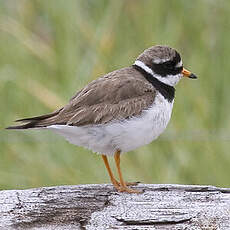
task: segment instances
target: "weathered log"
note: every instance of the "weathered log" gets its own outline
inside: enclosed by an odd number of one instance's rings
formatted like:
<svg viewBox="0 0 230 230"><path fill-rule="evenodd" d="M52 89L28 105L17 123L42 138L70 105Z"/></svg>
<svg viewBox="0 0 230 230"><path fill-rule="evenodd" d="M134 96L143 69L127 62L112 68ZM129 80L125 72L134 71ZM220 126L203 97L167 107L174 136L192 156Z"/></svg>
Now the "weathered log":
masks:
<svg viewBox="0 0 230 230"><path fill-rule="evenodd" d="M69 186L47 187L23 190L9 190L0 192L0 229L53 229L57 230L62 229L145 229L198 229L205 230L230 229L230 188L219 188L211 186L181 185L159 185L141 184L136 187L145 191L141 194L133 194L119 193L110 185L90 185Z"/></svg>

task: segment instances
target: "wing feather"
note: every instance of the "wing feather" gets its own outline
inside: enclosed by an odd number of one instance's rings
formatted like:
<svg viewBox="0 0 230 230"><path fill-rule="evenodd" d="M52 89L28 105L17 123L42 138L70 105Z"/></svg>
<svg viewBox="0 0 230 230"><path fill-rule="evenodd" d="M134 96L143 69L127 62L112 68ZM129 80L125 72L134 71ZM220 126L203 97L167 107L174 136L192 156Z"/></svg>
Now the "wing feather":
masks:
<svg viewBox="0 0 230 230"><path fill-rule="evenodd" d="M150 107L154 101L156 90L143 76L132 67L128 67L110 73L90 83L84 88L75 94L71 99L68 104L59 110L47 115L19 120L19 121L27 123L21 126L15 126L10 128L28 128L43 127L60 124L78 126L105 124L114 120L123 120L131 117L138 116L142 113L142 111Z"/></svg>

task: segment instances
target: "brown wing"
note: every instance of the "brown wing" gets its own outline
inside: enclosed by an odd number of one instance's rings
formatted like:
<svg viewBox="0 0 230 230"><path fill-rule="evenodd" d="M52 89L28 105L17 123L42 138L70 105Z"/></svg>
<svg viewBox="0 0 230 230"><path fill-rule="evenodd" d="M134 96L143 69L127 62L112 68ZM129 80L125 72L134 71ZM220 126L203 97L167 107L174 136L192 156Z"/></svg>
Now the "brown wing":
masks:
<svg viewBox="0 0 230 230"><path fill-rule="evenodd" d="M132 116L136 116L140 115L143 110L148 108L149 106L153 101L151 99L153 98L149 95L145 95L147 96L142 96L135 98L124 100L120 102L117 104L111 104L107 105L103 103L96 106L84 107L80 107L82 108L78 109L74 116L67 122L67 124L72 125L79 126L97 124L104 124L109 122L113 120L121 120L132 117Z"/></svg>
<svg viewBox="0 0 230 230"><path fill-rule="evenodd" d="M154 101L156 91L150 83L138 72L134 68L130 67L112 72L90 83L73 97L66 106L59 110L58 113L54 113L54 116L48 117L44 119L33 121L33 127L42 127L57 124L65 124L77 126L80 126L96 124L104 124L114 120L121 120L140 115L142 111L148 108ZM26 118L26 122L30 121Z"/></svg>
<svg viewBox="0 0 230 230"><path fill-rule="evenodd" d="M149 84L140 74L140 76L130 68L126 68L121 70L113 72L91 83L87 86L70 101L70 103L63 108L58 115L57 119L71 125L79 126L95 124L104 124L109 122L112 120L119 120L126 119L130 117L140 115L143 110L148 108L153 103L155 95L155 91L151 84Z"/></svg>

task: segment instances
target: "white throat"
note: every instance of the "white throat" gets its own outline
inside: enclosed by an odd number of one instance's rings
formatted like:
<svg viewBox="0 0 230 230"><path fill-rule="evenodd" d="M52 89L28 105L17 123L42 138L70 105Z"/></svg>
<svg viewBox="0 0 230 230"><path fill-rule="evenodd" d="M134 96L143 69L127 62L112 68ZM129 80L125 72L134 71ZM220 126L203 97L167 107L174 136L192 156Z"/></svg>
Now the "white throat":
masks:
<svg viewBox="0 0 230 230"><path fill-rule="evenodd" d="M138 66L148 73L150 74L161 82L165 83L166 84L171 86L175 86L179 81L182 77L183 76L182 74L172 75L168 75L165 77L161 77L160 75L153 72L152 69L151 69L142 62L143 61L136 60L134 64Z"/></svg>

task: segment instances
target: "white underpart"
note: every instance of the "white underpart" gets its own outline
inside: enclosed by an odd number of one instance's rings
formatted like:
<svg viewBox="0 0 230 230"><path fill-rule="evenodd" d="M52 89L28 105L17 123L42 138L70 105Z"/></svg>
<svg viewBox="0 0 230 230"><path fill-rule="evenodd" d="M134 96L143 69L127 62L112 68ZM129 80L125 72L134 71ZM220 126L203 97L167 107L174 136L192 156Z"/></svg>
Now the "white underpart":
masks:
<svg viewBox="0 0 230 230"><path fill-rule="evenodd" d="M152 69L151 69L142 62L143 61L136 60L134 64L140 67L145 70L145 71L149 73L160 81L166 84L171 86L175 86L180 80L183 76L183 74L182 73L175 75L168 75L164 77L162 77L159 75L153 72Z"/></svg>
<svg viewBox="0 0 230 230"><path fill-rule="evenodd" d="M170 119L173 106L173 102L169 102L159 93L157 93L154 102L151 107L147 110L143 111L139 117L134 117L127 120L120 121L116 121L106 124L102 125L82 126L82 127L63 125L53 125L46 128L49 129L63 136L71 143L76 145L85 147L91 150L100 154L113 155L118 148L122 153L130 151L147 144L151 142L159 136L165 129Z"/></svg>
<svg viewBox="0 0 230 230"><path fill-rule="evenodd" d="M119 149L122 153L130 151L147 144L156 139L165 129L170 119L174 102L168 102L158 91L157 93L154 102L149 109L143 111L140 116L131 118L127 120L115 121L102 125L92 125L77 127L78 126L60 125L54 125L46 127L46 128L54 131L62 136L72 144L85 147L100 154L113 155ZM142 61L136 60L135 64L152 75L160 81L172 86L176 85L182 76L182 74L174 75L176 76L170 75L163 77L156 74L147 66Z"/></svg>

